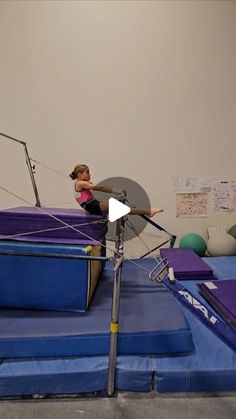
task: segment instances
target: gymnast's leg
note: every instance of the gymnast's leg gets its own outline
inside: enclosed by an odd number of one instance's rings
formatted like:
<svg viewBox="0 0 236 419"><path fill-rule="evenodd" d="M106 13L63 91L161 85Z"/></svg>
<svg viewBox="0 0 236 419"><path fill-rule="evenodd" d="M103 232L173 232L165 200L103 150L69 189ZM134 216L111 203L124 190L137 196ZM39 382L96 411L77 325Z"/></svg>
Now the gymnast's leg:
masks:
<svg viewBox="0 0 236 419"><path fill-rule="evenodd" d="M164 210L159 208L153 209L149 209L131 208L131 210L129 214L134 215L147 215L148 217L152 217L158 213L163 212ZM100 207L101 211L104 215L108 214L109 208L109 206L107 202L100 201Z"/></svg>

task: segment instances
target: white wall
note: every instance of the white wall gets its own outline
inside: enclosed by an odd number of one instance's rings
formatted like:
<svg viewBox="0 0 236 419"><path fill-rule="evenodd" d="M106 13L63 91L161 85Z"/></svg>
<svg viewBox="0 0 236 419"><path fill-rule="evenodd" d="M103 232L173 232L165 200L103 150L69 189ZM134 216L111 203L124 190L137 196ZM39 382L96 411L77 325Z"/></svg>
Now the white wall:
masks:
<svg viewBox="0 0 236 419"><path fill-rule="evenodd" d="M219 225L233 225L236 220L236 213L216 213L209 208L209 216L205 219L175 219L175 194L172 190L172 179L176 176L194 176L200 178L235 180L236 123L236 3L231 1L129 1L92 1L84 2L54 1L50 2L10 1L0 1L0 93L0 131L27 141L30 156L68 175L76 162L86 162L90 165L95 182L111 176L127 176L140 183L147 191L153 206L161 206L166 210L157 220L171 232L181 235L186 232L193 231L206 235L206 226ZM19 146L0 138L0 185L13 190L28 201L35 202L22 152ZM43 204L57 204L74 206L70 181L37 166L37 182ZM0 190L0 208L22 205L21 201Z"/></svg>

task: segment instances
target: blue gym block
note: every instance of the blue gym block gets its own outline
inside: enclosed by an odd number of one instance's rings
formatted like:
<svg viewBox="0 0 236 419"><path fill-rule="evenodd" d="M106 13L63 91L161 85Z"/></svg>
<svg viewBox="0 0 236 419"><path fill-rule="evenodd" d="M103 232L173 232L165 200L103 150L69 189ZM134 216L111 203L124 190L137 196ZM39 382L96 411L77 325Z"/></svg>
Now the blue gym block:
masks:
<svg viewBox="0 0 236 419"><path fill-rule="evenodd" d="M101 261L75 258L80 255L87 256L101 256L101 246L88 246L45 244L0 241L0 307L9 307L35 309L84 312L88 307L101 272Z"/></svg>

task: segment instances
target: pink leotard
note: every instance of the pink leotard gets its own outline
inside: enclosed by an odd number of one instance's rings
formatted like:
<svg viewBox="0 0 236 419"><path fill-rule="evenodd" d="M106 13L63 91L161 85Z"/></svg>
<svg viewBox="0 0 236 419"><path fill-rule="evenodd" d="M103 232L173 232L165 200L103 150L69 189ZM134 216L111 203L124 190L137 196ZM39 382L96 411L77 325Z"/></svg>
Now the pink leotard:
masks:
<svg viewBox="0 0 236 419"><path fill-rule="evenodd" d="M79 205L86 203L95 199L93 194L92 194L91 190L85 189L84 189L79 192L75 190L75 198Z"/></svg>

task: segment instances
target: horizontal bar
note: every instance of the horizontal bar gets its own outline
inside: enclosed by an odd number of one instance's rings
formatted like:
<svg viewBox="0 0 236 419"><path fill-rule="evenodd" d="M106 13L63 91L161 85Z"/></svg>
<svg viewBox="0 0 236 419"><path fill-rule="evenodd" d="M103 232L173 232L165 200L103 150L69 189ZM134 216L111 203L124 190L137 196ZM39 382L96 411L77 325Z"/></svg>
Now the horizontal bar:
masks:
<svg viewBox="0 0 236 419"><path fill-rule="evenodd" d="M66 254L46 253L42 253L24 252L20 252L12 251L6 250L8 251L4 251L0 250L0 255L11 256L27 256L34 257L61 258L89 260L107 261L111 259L107 257L79 255Z"/></svg>
<svg viewBox="0 0 236 419"><path fill-rule="evenodd" d="M6 138L10 139L21 144L26 145L26 142L25 142L21 140L19 140L6 134L0 132L0 136L2 136Z"/></svg>

